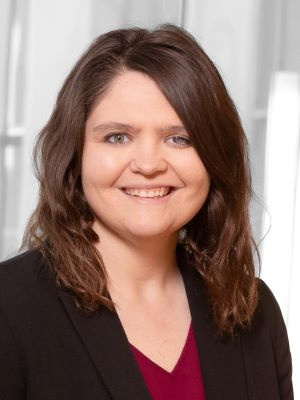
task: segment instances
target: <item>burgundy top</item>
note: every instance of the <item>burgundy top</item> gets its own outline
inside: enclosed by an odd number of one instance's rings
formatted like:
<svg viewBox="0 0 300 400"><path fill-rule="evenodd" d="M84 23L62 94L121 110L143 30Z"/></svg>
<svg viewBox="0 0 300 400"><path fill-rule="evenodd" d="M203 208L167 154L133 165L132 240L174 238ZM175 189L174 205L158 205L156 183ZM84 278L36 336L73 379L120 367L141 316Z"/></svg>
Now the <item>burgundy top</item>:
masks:
<svg viewBox="0 0 300 400"><path fill-rule="evenodd" d="M130 345L148 388L154 400L164 400L168 399L177 400L205 400L204 387L202 378L201 367L192 323L191 323L187 339L181 354L173 370L169 372L164 369L150 359L135 347L131 343Z"/></svg>

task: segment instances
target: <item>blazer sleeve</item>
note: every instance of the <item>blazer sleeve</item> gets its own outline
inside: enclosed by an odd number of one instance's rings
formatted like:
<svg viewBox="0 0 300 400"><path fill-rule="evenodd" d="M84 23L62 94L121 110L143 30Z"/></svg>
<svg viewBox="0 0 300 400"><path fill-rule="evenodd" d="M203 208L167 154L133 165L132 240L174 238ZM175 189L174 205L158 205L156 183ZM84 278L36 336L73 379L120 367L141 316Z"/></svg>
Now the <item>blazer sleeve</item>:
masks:
<svg viewBox="0 0 300 400"><path fill-rule="evenodd" d="M292 380L292 362L287 331L286 326L278 303L272 292L264 281L260 280L261 287L266 305L268 315L268 319L267 317L270 332L275 360L280 398L282 400L294 400Z"/></svg>
<svg viewBox="0 0 300 400"><path fill-rule="evenodd" d="M6 320L0 310L0 400L25 400L25 391L22 368L17 349L11 330L8 325Z"/></svg>

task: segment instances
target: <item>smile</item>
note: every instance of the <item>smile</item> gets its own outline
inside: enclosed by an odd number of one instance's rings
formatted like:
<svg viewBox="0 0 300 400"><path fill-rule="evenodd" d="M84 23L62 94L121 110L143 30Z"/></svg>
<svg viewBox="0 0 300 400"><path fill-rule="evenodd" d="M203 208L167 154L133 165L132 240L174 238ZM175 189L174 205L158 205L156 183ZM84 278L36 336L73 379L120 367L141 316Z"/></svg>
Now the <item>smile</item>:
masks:
<svg viewBox="0 0 300 400"><path fill-rule="evenodd" d="M158 198L166 196L172 191L172 187L163 187L165 188L161 188L141 189L135 189L123 188L122 190L127 194L133 196L137 196L143 198Z"/></svg>
<svg viewBox="0 0 300 400"><path fill-rule="evenodd" d="M157 205L167 203L178 189L178 188L169 187L165 188L161 191L157 189L153 190L145 189L130 189L123 188L119 190L131 201L134 201L135 203L139 204Z"/></svg>

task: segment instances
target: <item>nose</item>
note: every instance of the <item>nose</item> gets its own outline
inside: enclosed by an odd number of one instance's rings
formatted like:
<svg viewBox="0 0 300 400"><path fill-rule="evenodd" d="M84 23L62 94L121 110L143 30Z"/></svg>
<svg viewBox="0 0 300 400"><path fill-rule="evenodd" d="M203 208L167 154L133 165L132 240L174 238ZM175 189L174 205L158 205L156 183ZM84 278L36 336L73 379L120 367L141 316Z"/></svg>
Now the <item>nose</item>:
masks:
<svg viewBox="0 0 300 400"><path fill-rule="evenodd" d="M154 143L147 141L148 142L136 147L134 151L131 155L130 168L132 172L139 172L148 175L152 174L156 172L164 172L167 168L168 164L164 153L160 147L160 146Z"/></svg>

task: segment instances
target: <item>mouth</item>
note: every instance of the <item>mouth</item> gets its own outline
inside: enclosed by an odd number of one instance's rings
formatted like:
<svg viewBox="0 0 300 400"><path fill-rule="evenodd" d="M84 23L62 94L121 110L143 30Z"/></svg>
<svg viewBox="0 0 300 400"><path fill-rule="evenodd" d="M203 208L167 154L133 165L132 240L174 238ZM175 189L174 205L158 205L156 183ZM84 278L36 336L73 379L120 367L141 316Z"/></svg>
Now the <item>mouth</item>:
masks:
<svg viewBox="0 0 300 400"><path fill-rule="evenodd" d="M147 189L136 189L120 188L121 191L127 196L133 199L143 202L155 202L155 203L164 201L169 199L178 188L172 187L168 187L164 189L166 190L159 191L155 191L155 189L151 190Z"/></svg>
<svg viewBox="0 0 300 400"><path fill-rule="evenodd" d="M142 188L121 188L121 189L124 193L129 195L134 196L145 198L164 197L170 194L176 188L172 187L167 187L163 188L152 188L154 189Z"/></svg>

